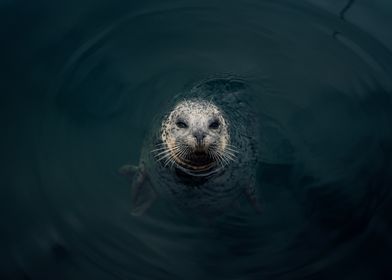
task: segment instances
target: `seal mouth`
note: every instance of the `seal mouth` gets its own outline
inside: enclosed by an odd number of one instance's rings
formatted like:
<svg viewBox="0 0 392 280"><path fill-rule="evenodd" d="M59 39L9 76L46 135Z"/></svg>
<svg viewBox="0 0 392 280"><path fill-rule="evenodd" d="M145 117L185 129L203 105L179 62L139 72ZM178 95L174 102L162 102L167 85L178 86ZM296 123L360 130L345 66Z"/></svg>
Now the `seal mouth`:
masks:
<svg viewBox="0 0 392 280"><path fill-rule="evenodd" d="M194 149L188 153L188 156L196 158L208 157L208 150L204 145L200 144L198 145L196 145Z"/></svg>
<svg viewBox="0 0 392 280"><path fill-rule="evenodd" d="M209 169L215 165L215 159L205 150L196 149L196 150L185 155L180 157L176 157L175 159L178 164L185 168L202 171L203 170Z"/></svg>

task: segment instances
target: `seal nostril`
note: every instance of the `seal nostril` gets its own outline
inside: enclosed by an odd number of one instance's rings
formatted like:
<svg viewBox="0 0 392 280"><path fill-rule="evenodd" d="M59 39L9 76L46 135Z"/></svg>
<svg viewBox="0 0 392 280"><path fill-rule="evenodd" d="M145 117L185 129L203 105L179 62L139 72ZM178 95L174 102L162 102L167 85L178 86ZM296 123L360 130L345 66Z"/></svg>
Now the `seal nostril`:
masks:
<svg viewBox="0 0 392 280"><path fill-rule="evenodd" d="M198 131L193 134L195 138L197 143L200 144L201 144L205 137L206 137L205 133L201 131Z"/></svg>

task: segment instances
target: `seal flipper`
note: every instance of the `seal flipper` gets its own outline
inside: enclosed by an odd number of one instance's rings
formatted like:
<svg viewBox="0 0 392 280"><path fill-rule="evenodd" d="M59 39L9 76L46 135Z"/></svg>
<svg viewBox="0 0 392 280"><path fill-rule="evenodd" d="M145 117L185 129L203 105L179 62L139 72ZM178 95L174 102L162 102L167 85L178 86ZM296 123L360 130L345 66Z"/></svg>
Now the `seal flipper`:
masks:
<svg viewBox="0 0 392 280"><path fill-rule="evenodd" d="M255 183L254 181L247 185L244 190L245 196L250 203L258 214L262 214L262 208L260 203L257 197Z"/></svg>
<svg viewBox="0 0 392 280"><path fill-rule="evenodd" d="M156 194L151 185L151 182L148 175L145 171L143 165L139 170L134 179L132 186L132 209L131 213L135 216L139 216L143 214L151 205L156 199Z"/></svg>
<svg viewBox="0 0 392 280"><path fill-rule="evenodd" d="M139 166L127 165L122 166L119 170L120 174L125 176L132 181L132 188L131 192L132 200L132 205L131 214L135 216L139 216L143 214L151 205L156 199L156 194L151 185L151 182L143 164Z"/></svg>
<svg viewBox="0 0 392 280"><path fill-rule="evenodd" d="M130 165L126 164L128 165L124 165L118 169L118 173L121 175L125 176L130 179L132 178L134 174L138 171L139 167L134 165Z"/></svg>

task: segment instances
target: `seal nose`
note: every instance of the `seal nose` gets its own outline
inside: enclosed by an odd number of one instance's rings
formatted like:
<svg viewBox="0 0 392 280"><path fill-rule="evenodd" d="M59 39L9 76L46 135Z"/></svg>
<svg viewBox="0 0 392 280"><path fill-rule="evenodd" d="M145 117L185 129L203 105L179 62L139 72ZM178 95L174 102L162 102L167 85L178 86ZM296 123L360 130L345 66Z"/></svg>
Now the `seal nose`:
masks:
<svg viewBox="0 0 392 280"><path fill-rule="evenodd" d="M206 136L206 135L203 131L199 130L197 132L196 130L193 134L193 135L195 138L198 145L201 145L203 141Z"/></svg>

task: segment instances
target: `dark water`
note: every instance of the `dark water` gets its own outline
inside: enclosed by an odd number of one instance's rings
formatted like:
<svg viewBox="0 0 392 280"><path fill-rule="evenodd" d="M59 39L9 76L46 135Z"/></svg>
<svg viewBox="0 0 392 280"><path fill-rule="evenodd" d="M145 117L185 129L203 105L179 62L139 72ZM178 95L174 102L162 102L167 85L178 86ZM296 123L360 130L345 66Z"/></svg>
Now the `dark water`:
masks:
<svg viewBox="0 0 392 280"><path fill-rule="evenodd" d="M239 1L235 2L199 1L32 1L4 1L0 2L1 36L1 118L3 122L1 138L1 188L0 279L388 279L392 279L391 197L392 169L392 119L391 100L392 46L389 31L391 25L392 7L388 1ZM256 90L253 97L262 128L261 163L258 169L258 187L264 210L263 216L248 215L245 207L240 215L230 215L219 222L206 223L159 203L143 217L130 216L130 187L115 171L126 162L137 163L143 139L155 114L163 104L194 81L222 73L238 75L249 79Z"/></svg>

